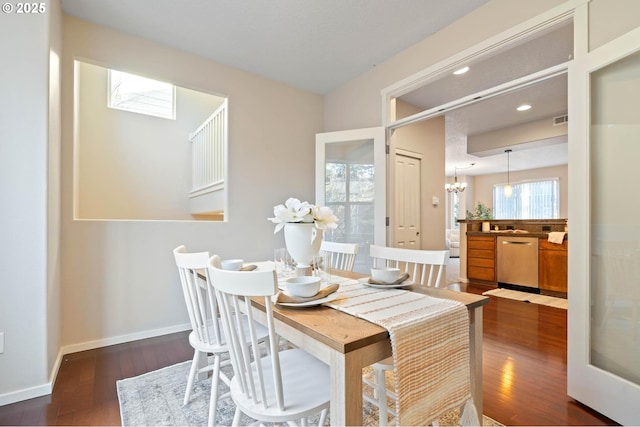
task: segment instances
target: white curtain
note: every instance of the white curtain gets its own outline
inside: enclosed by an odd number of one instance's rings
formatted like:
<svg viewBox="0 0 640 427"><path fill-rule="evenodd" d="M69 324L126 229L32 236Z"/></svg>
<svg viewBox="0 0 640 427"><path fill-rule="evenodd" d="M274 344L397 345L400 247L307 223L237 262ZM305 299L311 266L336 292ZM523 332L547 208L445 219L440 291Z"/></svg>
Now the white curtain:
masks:
<svg viewBox="0 0 640 427"><path fill-rule="evenodd" d="M550 219L559 218L559 178L555 178L546 180L516 183L512 184L512 197L506 197L504 193L505 184L494 185L493 190L493 208L494 218L499 219Z"/></svg>

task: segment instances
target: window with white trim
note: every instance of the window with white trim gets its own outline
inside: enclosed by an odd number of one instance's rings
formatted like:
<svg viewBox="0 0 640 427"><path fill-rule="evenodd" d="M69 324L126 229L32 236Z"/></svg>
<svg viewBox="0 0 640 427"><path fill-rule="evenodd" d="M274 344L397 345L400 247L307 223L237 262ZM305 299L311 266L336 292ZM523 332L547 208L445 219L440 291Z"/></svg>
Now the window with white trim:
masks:
<svg viewBox="0 0 640 427"><path fill-rule="evenodd" d="M108 106L111 108L175 120L175 86L171 84L120 71L109 69L108 78L109 91L108 96Z"/></svg>
<svg viewBox="0 0 640 427"><path fill-rule="evenodd" d="M554 178L550 179L515 183L511 183L512 191L511 197L505 196L505 191L506 184L496 184L493 188L493 213L495 219L552 219L559 218L560 207L559 184L559 178Z"/></svg>
<svg viewBox="0 0 640 427"><path fill-rule="evenodd" d="M454 229L458 229L459 225L457 221L459 218L464 220L464 215L462 218L460 215L460 198L458 192L449 192L450 200L449 198L450 204L450 208L449 212L450 214L449 223L450 223L448 228Z"/></svg>

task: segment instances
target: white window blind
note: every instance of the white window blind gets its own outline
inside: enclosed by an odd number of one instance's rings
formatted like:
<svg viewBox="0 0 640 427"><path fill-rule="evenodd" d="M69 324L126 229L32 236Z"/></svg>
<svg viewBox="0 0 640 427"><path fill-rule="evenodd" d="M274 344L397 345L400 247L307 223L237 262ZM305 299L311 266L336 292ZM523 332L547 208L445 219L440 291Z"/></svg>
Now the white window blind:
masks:
<svg viewBox="0 0 640 427"><path fill-rule="evenodd" d="M171 119L175 119L175 86L171 84L115 70L109 69L109 107L122 110Z"/></svg>
<svg viewBox="0 0 640 427"><path fill-rule="evenodd" d="M493 208L494 218L499 219L552 219L559 218L559 178L517 183L512 183L512 197L506 197L504 193L505 184L494 185L493 190Z"/></svg>

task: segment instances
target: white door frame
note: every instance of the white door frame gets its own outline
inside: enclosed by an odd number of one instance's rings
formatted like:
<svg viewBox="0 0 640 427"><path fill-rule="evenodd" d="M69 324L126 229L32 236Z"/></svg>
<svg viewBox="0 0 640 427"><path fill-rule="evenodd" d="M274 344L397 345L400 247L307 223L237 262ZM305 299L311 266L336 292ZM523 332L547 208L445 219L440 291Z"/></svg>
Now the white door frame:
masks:
<svg viewBox="0 0 640 427"><path fill-rule="evenodd" d="M385 128L394 129L419 121L442 114L442 109L449 110L473 103L476 97L482 95L485 99L496 92L496 88L467 96L461 99L420 112L400 120L395 120L395 98L420 88L434 81L477 58L487 55L539 32L543 31L563 21L575 18L576 10L585 6L591 0L570 0L524 22L458 53L425 69L411 75L381 90L382 102L382 123ZM567 68L567 64L559 64L555 70L548 70L542 73L534 73L541 77L551 77L564 72ZM500 90L508 90L526 82L518 80L501 85ZM578 50L576 45L576 56Z"/></svg>
<svg viewBox="0 0 640 427"><path fill-rule="evenodd" d="M320 133L316 135L316 158L315 175L316 203L321 204L325 201L325 148L326 144L372 140L374 145L374 167L375 173L374 182L376 194L374 205L374 240L373 244L386 246L386 202L387 196L386 133L384 127L373 127L360 129Z"/></svg>

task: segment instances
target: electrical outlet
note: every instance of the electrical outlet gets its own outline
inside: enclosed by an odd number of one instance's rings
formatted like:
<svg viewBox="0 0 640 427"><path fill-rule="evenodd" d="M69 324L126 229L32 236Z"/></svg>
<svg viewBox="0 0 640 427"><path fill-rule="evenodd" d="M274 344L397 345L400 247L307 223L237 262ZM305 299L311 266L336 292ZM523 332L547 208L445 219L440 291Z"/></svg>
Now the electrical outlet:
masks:
<svg viewBox="0 0 640 427"><path fill-rule="evenodd" d="M4 332L0 332L0 354L4 353Z"/></svg>

